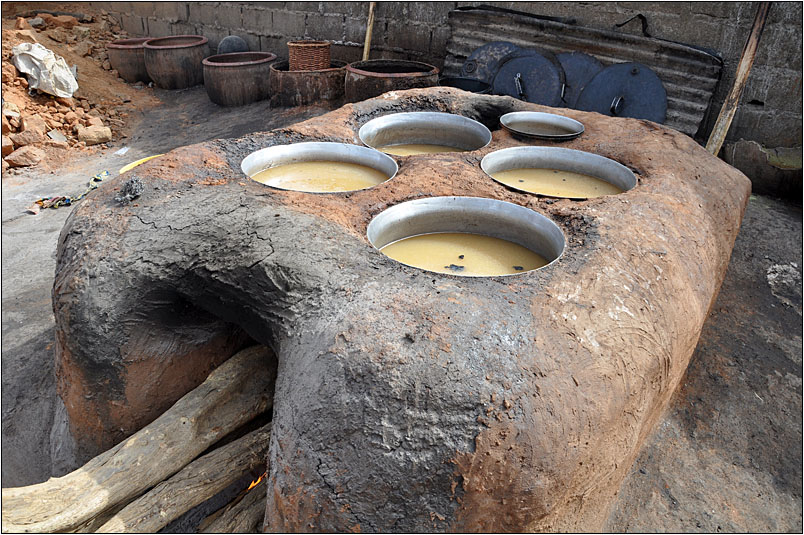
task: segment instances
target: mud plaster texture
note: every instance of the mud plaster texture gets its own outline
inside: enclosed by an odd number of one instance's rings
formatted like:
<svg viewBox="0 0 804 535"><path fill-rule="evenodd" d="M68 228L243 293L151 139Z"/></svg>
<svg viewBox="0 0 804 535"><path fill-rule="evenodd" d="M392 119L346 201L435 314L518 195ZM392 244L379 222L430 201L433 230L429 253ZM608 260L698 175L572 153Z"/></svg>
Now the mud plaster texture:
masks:
<svg viewBox="0 0 804 535"><path fill-rule="evenodd" d="M802 245L801 206L785 205L768 198L752 195L733 251L727 275L704 327L686 374L653 435L647 439L621 487L605 530L615 532L728 532L802 533Z"/></svg>
<svg viewBox="0 0 804 535"><path fill-rule="evenodd" d="M561 109L587 126L584 136L560 146L595 152L632 168L640 183L629 193L580 202L548 199L509 190L487 178L478 167L482 155L502 147L524 145L496 127L501 113L544 108L505 97L472 95L447 87L388 93L285 129L182 147L142 165L75 209L60 235L54 293L59 387L80 452L88 458L113 444L142 417L140 400L164 392L161 369L172 379L195 375L194 366L213 366L211 344L227 342L221 324L231 324L275 350L279 360L266 511L267 530L458 531L600 530L623 478L684 373L723 276L749 193L749 180L681 134L649 122ZM509 201L541 212L560 224L568 241L563 257L548 268L511 277L468 278L431 273L395 263L371 247L364 234L371 217L401 201L440 195L481 196ZM364 122L387 113L418 110L456 112L495 128L490 146L472 153L399 157L400 171L392 181L362 192L317 195L275 190L247 179L238 168L243 157L262 147L300 141L359 142L355 133ZM145 183L143 195L132 204L121 206L112 197L132 177ZM175 324L183 342L145 339L142 332L173 333ZM187 366L180 365L187 351L200 356Z"/></svg>

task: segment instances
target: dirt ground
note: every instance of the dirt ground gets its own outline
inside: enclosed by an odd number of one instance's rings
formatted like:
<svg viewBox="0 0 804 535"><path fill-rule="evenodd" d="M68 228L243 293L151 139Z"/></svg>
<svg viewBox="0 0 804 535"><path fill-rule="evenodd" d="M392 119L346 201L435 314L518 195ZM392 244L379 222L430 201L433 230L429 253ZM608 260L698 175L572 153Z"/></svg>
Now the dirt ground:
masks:
<svg viewBox="0 0 804 535"><path fill-rule="evenodd" d="M607 525L609 531L658 532L802 531L802 215L801 206L757 195L751 198L721 292L705 326L685 378L665 416L645 444L620 491ZM180 146L217 138L227 138L278 128L325 112L323 108L271 110L265 102L228 110L210 103L202 87L181 91L164 91L125 85L92 56L68 57L72 45L48 42L45 46L60 47L68 62L97 77L78 92L115 128L112 142L87 149L78 143L46 148L48 157L39 165L2 173L2 486L7 487L35 483L74 468L61 403L55 393L52 349L54 330L51 297L57 237L72 208L47 209L35 216L24 212L39 197L79 194L92 175L105 170L115 173L126 163ZM3 19L3 51L6 59L7 37L15 21ZM12 82L8 91L28 106L27 94ZM59 11L86 10L86 4L63 5ZM50 97L35 97L30 108L38 110ZM130 148L124 156L114 153L125 146Z"/></svg>

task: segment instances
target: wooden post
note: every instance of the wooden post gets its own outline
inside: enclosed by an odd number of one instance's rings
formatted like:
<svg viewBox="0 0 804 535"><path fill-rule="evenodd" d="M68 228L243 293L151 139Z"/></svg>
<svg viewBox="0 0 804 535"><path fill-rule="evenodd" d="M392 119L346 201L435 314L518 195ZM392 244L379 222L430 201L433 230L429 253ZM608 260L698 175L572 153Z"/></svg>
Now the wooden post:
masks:
<svg viewBox="0 0 804 535"><path fill-rule="evenodd" d="M770 2L761 2L757 11L751 32L743 50L737 69L733 86L723 105L706 145L706 149L715 156L719 153L737 109L741 95L744 89L757 52L759 41L769 12Z"/></svg>
<svg viewBox="0 0 804 535"><path fill-rule="evenodd" d="M376 2L373 1L369 3L369 10L366 33L364 44L364 47L362 59L364 61L368 60L369 56L370 46L372 35L374 21L374 17Z"/></svg>

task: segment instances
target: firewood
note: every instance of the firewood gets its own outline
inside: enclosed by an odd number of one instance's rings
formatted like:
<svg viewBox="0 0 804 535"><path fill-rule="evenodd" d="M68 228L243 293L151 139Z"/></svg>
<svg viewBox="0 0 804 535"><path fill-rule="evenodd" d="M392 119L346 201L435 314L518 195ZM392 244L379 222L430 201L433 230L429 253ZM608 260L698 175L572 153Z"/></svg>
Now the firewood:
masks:
<svg viewBox="0 0 804 535"><path fill-rule="evenodd" d="M155 533L190 509L212 497L258 466L264 465L270 438L271 423L246 435L192 462L179 472L127 506L97 530L98 533Z"/></svg>
<svg viewBox="0 0 804 535"><path fill-rule="evenodd" d="M266 481L264 479L244 495L239 497L216 514L214 520L206 525L202 524L200 532L205 533L255 533L260 532L259 527L262 523L265 512L266 488Z"/></svg>
<svg viewBox="0 0 804 535"><path fill-rule="evenodd" d="M276 362L270 350L264 347L252 347L237 354L213 371L203 383L180 399L165 413L143 429L70 474L26 487L2 489L2 530L12 532L55 532L75 529L106 510L137 496L180 470L206 449L223 437L272 407Z"/></svg>

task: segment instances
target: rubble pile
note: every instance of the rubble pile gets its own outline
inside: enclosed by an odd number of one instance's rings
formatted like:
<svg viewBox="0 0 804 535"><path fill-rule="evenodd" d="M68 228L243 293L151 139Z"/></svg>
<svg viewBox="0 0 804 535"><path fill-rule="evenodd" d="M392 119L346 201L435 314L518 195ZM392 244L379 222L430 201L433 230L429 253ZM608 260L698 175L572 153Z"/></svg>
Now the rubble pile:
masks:
<svg viewBox="0 0 804 535"><path fill-rule="evenodd" d="M110 41L127 37L116 18L104 10L81 19L68 15L53 15L45 12L29 17L19 17L3 20L2 46L2 172L10 168L36 165L45 160L52 150L87 151L111 141L127 137L127 121L133 111L155 102L152 92L140 83L132 85L126 84L111 67L106 51L106 44ZM22 43L38 43L65 59L67 64L76 68L79 88L71 98L56 97L31 89L25 74L18 71L12 61L12 48Z"/></svg>

